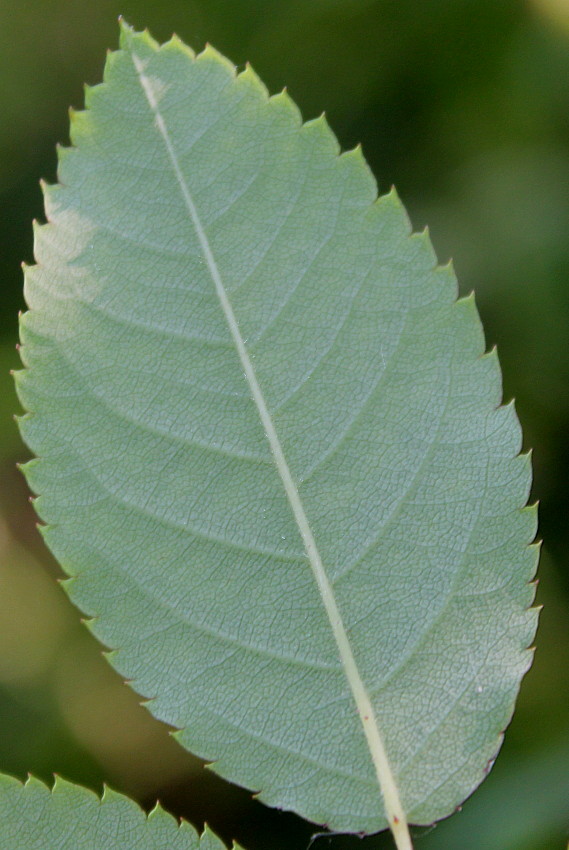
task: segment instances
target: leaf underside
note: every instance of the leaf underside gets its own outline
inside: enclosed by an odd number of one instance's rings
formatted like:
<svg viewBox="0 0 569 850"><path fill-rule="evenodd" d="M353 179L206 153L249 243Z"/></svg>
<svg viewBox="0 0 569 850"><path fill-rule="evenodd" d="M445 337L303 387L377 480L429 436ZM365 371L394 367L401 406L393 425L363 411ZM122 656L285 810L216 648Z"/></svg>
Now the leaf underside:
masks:
<svg viewBox="0 0 569 850"><path fill-rule="evenodd" d="M304 124L286 92L271 98L250 68L241 73L210 47L196 57L176 38L162 46L123 26L122 49L109 55L103 84L87 90L87 111L72 114L72 148L60 151L59 184L44 188L48 224L35 227L36 266L26 270L27 312L21 320L23 370L16 379L23 406L22 434L38 457L25 468L49 545L71 577L66 589L112 654L111 662L149 702L153 714L179 729L178 740L226 778L259 792L262 800L342 831L374 832L388 826L378 780L338 631L372 706L398 793L409 821L424 825L450 813L483 779L509 720L536 627L531 581L536 567L536 510L525 507L532 475L513 405L501 406L501 375L495 352L487 353L473 297L458 300L453 269L437 267L427 234L413 235L395 192L381 198L359 149L340 155L337 142L323 118ZM322 604L329 590L341 623ZM323 574L319 576L306 534L314 541Z"/></svg>
<svg viewBox="0 0 569 850"><path fill-rule="evenodd" d="M24 785L15 779L0 773L0 845L8 850L131 850L225 850L225 845L207 829L200 838L192 826L185 822L179 825L174 818L158 806L147 816L133 801L107 788L102 799L86 789L57 778L52 791L38 780L31 778Z"/></svg>

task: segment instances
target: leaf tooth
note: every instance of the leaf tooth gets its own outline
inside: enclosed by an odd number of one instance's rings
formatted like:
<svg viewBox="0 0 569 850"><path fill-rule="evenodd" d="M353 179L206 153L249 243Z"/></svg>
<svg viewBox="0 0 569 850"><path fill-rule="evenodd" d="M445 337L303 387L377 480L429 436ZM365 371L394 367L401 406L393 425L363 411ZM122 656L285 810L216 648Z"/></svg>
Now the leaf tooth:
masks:
<svg viewBox="0 0 569 850"><path fill-rule="evenodd" d="M110 803L114 802L121 799L121 795L120 795L115 792L104 782L102 794L99 799L101 804Z"/></svg>
<svg viewBox="0 0 569 850"><path fill-rule="evenodd" d="M162 50L165 52L172 50L182 53L193 61L196 56L195 52L186 44L183 41L176 33L173 33L170 39L162 45Z"/></svg>
<svg viewBox="0 0 569 850"><path fill-rule="evenodd" d="M37 524L38 531L48 546L50 546L49 542L50 538L58 528L58 524L53 523L45 523L43 521ZM62 560L59 560L60 566L67 575L74 575L71 570L68 564ZM34 505L37 514L38 512L38 499Z"/></svg>
<svg viewBox="0 0 569 850"><path fill-rule="evenodd" d="M354 148L340 153L339 159L343 168L347 168L350 173L347 177L354 185L360 183L360 190L358 194L357 207L373 206L377 199L378 195L378 189L376 180L371 170L364 157L361 144L357 144Z"/></svg>
<svg viewBox="0 0 569 850"><path fill-rule="evenodd" d="M515 596L516 601L521 607L520 617L525 625L537 624L537 619L539 616L539 610L534 606L536 591L536 583L533 578L526 581L523 585L512 592L512 596ZM526 649L535 636L535 627L528 635L522 638L522 648Z"/></svg>
<svg viewBox="0 0 569 850"><path fill-rule="evenodd" d="M97 99L105 95L107 84L106 82L103 82L93 85L85 83L83 87L84 89L84 100L85 108L81 111L85 112L92 109ZM116 52L109 54L110 55L115 56Z"/></svg>
<svg viewBox="0 0 569 850"><path fill-rule="evenodd" d="M388 228L392 225L389 216L397 219L397 224L403 231L404 237L410 237L413 231L409 217L396 189L393 185L389 192L379 195L374 204L377 213L382 216L382 226Z"/></svg>
<svg viewBox="0 0 569 850"><path fill-rule="evenodd" d="M301 130L306 134L312 135L317 141L321 152L325 154L330 153L335 154L338 158L341 153L340 145L336 136L330 126L323 111L320 115L313 119L306 121Z"/></svg>
<svg viewBox="0 0 569 850"><path fill-rule="evenodd" d="M53 187L65 188L66 184L66 178L65 173L69 166L69 162L71 158L76 156L77 152L77 148L73 144L66 146L59 144L56 149L57 151L57 182Z"/></svg>
<svg viewBox="0 0 569 850"><path fill-rule="evenodd" d="M533 533L527 545L531 545L531 542L534 541L535 537L537 533L538 519L538 510L539 504L536 500L535 502L523 506L519 509L522 514L526 515L532 519L533 529Z"/></svg>
<svg viewBox="0 0 569 850"><path fill-rule="evenodd" d="M26 781L23 783L23 787L32 789L34 788L44 790L48 789L52 794L58 784L64 782L58 774L53 774L55 780L54 784L51 788L43 781L29 773L28 772ZM14 778L15 782L19 782L19 779Z"/></svg>
<svg viewBox="0 0 569 850"><path fill-rule="evenodd" d="M73 146L78 147L86 139L90 136L92 131L90 114L85 110L77 110L70 106L69 112L70 126L70 139ZM92 94L91 100L94 98Z"/></svg>
<svg viewBox="0 0 569 850"><path fill-rule="evenodd" d="M56 773L54 773L54 783L51 789L51 793L54 794L63 789L70 786L73 787L71 783L67 782L63 777ZM99 795L96 795L92 789L88 789L84 788L94 795L100 800Z"/></svg>
<svg viewBox="0 0 569 850"><path fill-rule="evenodd" d="M125 18L122 14L119 14L117 21L119 25L119 31L120 29L119 35L125 34L126 37L135 30L132 26Z"/></svg>
<svg viewBox="0 0 569 850"><path fill-rule="evenodd" d="M21 368L23 369L11 370L10 374L11 374L15 384L16 390L19 396L21 385L22 380L25 380L25 376L26 368ZM17 423L21 422L24 418L31 411L26 411L26 413L19 415L15 414L14 418ZM20 353L20 357L23 363L22 353ZM20 352L22 347L20 345Z"/></svg>
<svg viewBox="0 0 569 850"><path fill-rule="evenodd" d="M279 92L269 97L269 106L274 110L279 110L284 114L289 116L296 128L300 128L304 125L300 110L297 105L290 96L286 87Z"/></svg>
<svg viewBox="0 0 569 850"><path fill-rule="evenodd" d="M360 166L364 166L368 170L370 170L366 160L365 159L361 143L358 143L352 148L342 152L340 155L343 160L349 162L353 162Z"/></svg>
<svg viewBox="0 0 569 850"><path fill-rule="evenodd" d="M484 360L490 363L495 364L497 369L499 370L499 359L498 354L497 345L494 343L481 354L479 359Z"/></svg>
<svg viewBox="0 0 569 850"><path fill-rule="evenodd" d="M525 624L527 632L522 639L524 653L530 656L528 660L527 669L532 665L535 649L533 645L541 612L543 607L541 604L536 606L530 605L525 612Z"/></svg>
<svg viewBox="0 0 569 850"><path fill-rule="evenodd" d="M528 670L532 665L535 654L536 648L533 644L524 648L524 653L530 654L530 661L529 659ZM543 606L539 606L538 615L539 615ZM529 610L537 610L535 607Z"/></svg>
<svg viewBox="0 0 569 850"><path fill-rule="evenodd" d="M476 303L476 299L474 291L472 291L466 295L455 299L453 306L454 311L459 311L463 325L463 333L461 334L464 356L476 360L483 356L486 351L486 343L484 331ZM455 283L455 297L458 289L458 287Z"/></svg>
<svg viewBox="0 0 569 850"><path fill-rule="evenodd" d="M432 271L437 277L440 280L445 292L448 292L452 301L455 302L460 299L458 297L458 283L454 268L452 261L449 261L444 264L436 263L435 267Z"/></svg>
<svg viewBox="0 0 569 850"><path fill-rule="evenodd" d="M44 181L40 184L43 195L46 220L46 224L41 224L34 222L33 230L34 240L34 256L37 258L36 252L42 239L48 234L46 232L54 220L59 207L58 194L62 188L62 184L58 183L50 184Z"/></svg>
<svg viewBox="0 0 569 850"><path fill-rule="evenodd" d="M142 810L148 822L157 821L167 822L175 826L178 831L183 829L184 831L189 827L192 832L195 832L194 828L192 827L183 819L179 821L163 809L158 799L150 812L146 813ZM117 795L120 799L121 795ZM217 845L219 847L219 841Z"/></svg>
<svg viewBox="0 0 569 850"><path fill-rule="evenodd" d="M109 84L117 66L122 61L123 55L123 50L117 50L107 49L106 56L103 72L101 85L105 86Z"/></svg>
<svg viewBox="0 0 569 850"><path fill-rule="evenodd" d="M261 95L265 101L270 100L269 92L266 86L249 62L246 62L244 68L237 76L237 82L241 85L247 85L252 90Z"/></svg>
<svg viewBox="0 0 569 850"><path fill-rule="evenodd" d="M525 452L520 452L511 462L512 466L519 475L522 482L524 484L522 497L525 503L529 495L532 481L532 474L531 451L527 451Z"/></svg>
<svg viewBox="0 0 569 850"><path fill-rule="evenodd" d="M413 231L409 236L410 241L420 246L423 257L421 258L428 263L429 271L434 272L438 267L438 261L430 237L430 232L427 225L420 231Z"/></svg>
<svg viewBox="0 0 569 850"><path fill-rule="evenodd" d="M120 652L120 648L113 648L111 649L102 649L101 653L105 659L112 666L114 666L114 659ZM97 622L100 622L102 616L96 615L87 619L86 624L90 631L95 627ZM124 683L130 683L135 680L121 677Z"/></svg>
<svg viewBox="0 0 569 850"><path fill-rule="evenodd" d="M179 739L186 730L185 726L179 728L174 728L169 731L169 735L179 743L180 743L180 746L184 746L182 742ZM206 767L208 766L209 762L205 759L203 766Z"/></svg>
<svg viewBox="0 0 569 850"><path fill-rule="evenodd" d="M77 580L78 576L76 575L67 575L63 577L59 577L56 579L58 583L67 594L70 594L70 589Z"/></svg>
<svg viewBox="0 0 569 850"><path fill-rule="evenodd" d="M33 288L36 282L36 274L40 270L41 266L39 259L42 253L42 245L45 232L49 224L40 224L33 222L33 248L35 257L37 262L27 270L24 279L24 298L29 309L24 312L19 321L20 337L22 343L26 342L23 334L30 330L30 323L33 323L34 319L31 308L33 297Z"/></svg>
<svg viewBox="0 0 569 850"><path fill-rule="evenodd" d="M47 194L53 187L57 185L57 183L51 183L43 178L40 178L39 184L45 199L46 192ZM57 150L61 149L58 145Z"/></svg>
<svg viewBox="0 0 569 850"><path fill-rule="evenodd" d="M532 463L533 452L533 448L530 448L525 451L522 451L518 454L517 459L520 462L525 466L531 471Z"/></svg>
<svg viewBox="0 0 569 850"><path fill-rule="evenodd" d="M223 68L227 71L229 76L234 80L237 76L237 68L231 61L210 44L207 42L205 48L195 56L195 61L201 63L211 63Z"/></svg>
<svg viewBox="0 0 569 850"><path fill-rule="evenodd" d="M81 623L85 626L88 631L96 637L100 642L100 639L96 633L95 629L99 620L99 615L90 615L88 616L82 616L80 619ZM101 654L107 658L109 655L113 655L119 651L114 649L112 652L108 652L102 651Z"/></svg>
<svg viewBox="0 0 569 850"><path fill-rule="evenodd" d="M539 584L539 578L534 575L527 583L530 588L532 592L532 596L530 604L526 610L538 610L538 617L544 605L540 604L534 605L535 598L536 594ZM531 547L527 547L528 549Z"/></svg>
<svg viewBox="0 0 569 850"><path fill-rule="evenodd" d="M59 529L59 525L55 523L51 522L43 525L39 528L41 534L47 545L51 550L55 549L56 543L52 545L52 539ZM74 579L81 576L81 572L79 572L73 562L70 563L65 559L58 557L58 561L64 573L70 579ZM62 579L64 582L66 579Z"/></svg>
<svg viewBox="0 0 569 850"><path fill-rule="evenodd" d="M511 429L517 431L518 447L516 451L516 456L521 452L522 446L522 437L521 426L520 426L516 411L516 403L515 398L511 398L510 400L500 405L499 409L503 412L504 416L511 419L509 424Z"/></svg>
<svg viewBox="0 0 569 850"><path fill-rule="evenodd" d="M204 825L203 831L200 836L200 850L217 850L220 844L220 840L206 822ZM182 819L180 826L181 829L191 829L193 832L194 828L188 823ZM238 846L234 841L231 846L231 850L240 850L239 844Z"/></svg>
<svg viewBox="0 0 569 850"><path fill-rule="evenodd" d="M34 240L34 254L35 252L35 242L37 238L39 238L43 230L47 227L47 223L41 222L35 217L32 222L32 229Z"/></svg>
<svg viewBox="0 0 569 850"><path fill-rule="evenodd" d="M26 341L25 337L26 333L29 329L29 324L32 318L30 314L31 310L25 310L20 314L19 319L20 341L20 345L18 349L22 358L23 349L26 347ZM36 265L28 267L27 273L27 277L33 277L33 273L39 267Z"/></svg>
<svg viewBox="0 0 569 850"><path fill-rule="evenodd" d="M132 52L134 45L142 46L144 48L149 48L154 52L159 52L160 46L157 41L152 37L147 29L141 31L137 31L120 16L119 19L120 34L119 43L121 49Z"/></svg>
<svg viewBox="0 0 569 850"><path fill-rule="evenodd" d="M17 395L20 402L25 409L25 414L15 414L14 419L20 428L27 421L27 417L31 418L35 413L29 409L29 406L24 404L23 399L24 394L23 389L23 383L27 378L28 364L24 358L22 351L20 349L20 357L24 366L24 369L15 370L13 376Z"/></svg>
<svg viewBox="0 0 569 850"><path fill-rule="evenodd" d="M27 461L18 465L18 467L23 474L27 477L33 470L37 465L41 463L41 458L35 457ZM24 420L34 415L31 413L25 413L19 420Z"/></svg>
<svg viewBox="0 0 569 850"><path fill-rule="evenodd" d="M214 835L211 831L208 824L206 822L204 825L204 829L202 835L204 835L210 838L214 837Z"/></svg>
<svg viewBox="0 0 569 850"><path fill-rule="evenodd" d="M461 296L456 299L457 304L462 305L471 305L475 306L475 295L474 290L470 290L467 294Z"/></svg>

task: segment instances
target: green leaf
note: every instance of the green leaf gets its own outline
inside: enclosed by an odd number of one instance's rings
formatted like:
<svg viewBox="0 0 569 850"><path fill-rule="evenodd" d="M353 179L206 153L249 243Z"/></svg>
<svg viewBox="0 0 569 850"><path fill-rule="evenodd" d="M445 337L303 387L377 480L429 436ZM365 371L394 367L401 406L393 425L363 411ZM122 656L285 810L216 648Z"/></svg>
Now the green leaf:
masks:
<svg viewBox="0 0 569 850"><path fill-rule="evenodd" d="M569 819L569 736L549 728L551 739L547 746L529 752L513 757L500 763L488 782L473 799L468 801L459 817L446 820L421 838L420 850L446 850L457 847L463 850L543 850L564 847Z"/></svg>
<svg viewBox="0 0 569 850"><path fill-rule="evenodd" d="M260 792L261 799L342 831L374 832L391 825L400 847L410 846L404 819L423 825L450 813L482 780L498 750L530 652L536 624L533 597L535 508L525 508L531 477L529 456L520 456L521 432L512 404L501 408L501 381L496 352L487 353L473 297L458 300L452 268L438 268L426 234L413 235L396 193L376 199L376 186L359 149L342 154L323 117L304 124L286 92L270 98L250 67L240 73L210 47L196 57L176 38L162 47L123 26L122 49L109 55L103 84L87 91L87 111L72 114L72 148L60 152L59 184L45 188L47 224L36 228L36 266L25 272L29 311L20 322L25 368L16 381L26 414L21 431L39 458L26 467L48 543L72 578L66 588L112 653L112 662L150 702L152 713L181 730L177 738L228 779Z"/></svg>
<svg viewBox="0 0 569 850"><path fill-rule="evenodd" d="M201 838L186 821L179 825L174 818L157 805L148 817L133 801L107 788L101 800L91 791L57 778L53 790L48 789L40 780L30 778L25 785L15 779L0 773L0 842L2 847L29 850L225 850L225 846L207 827Z"/></svg>

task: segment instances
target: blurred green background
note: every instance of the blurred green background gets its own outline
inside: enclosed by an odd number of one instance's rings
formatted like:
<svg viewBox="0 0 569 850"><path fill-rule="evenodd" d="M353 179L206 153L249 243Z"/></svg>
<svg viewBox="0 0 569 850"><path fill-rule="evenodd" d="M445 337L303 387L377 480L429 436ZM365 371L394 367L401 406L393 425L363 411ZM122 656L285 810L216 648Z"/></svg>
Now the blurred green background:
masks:
<svg viewBox="0 0 569 850"><path fill-rule="evenodd" d="M505 399L515 396L528 447L534 447L535 495L541 499L541 536L545 539L538 598L544 604L534 666L524 681L516 713L501 754L488 780L456 816L432 829L415 829L417 849L546 850L565 847L569 825L569 240L569 0L121 0L0 0L0 266L3 292L0 339L0 769L22 777L29 771L48 780L54 772L99 789L104 781L131 794L148 807L159 797L171 810L200 824L206 818L224 838L237 837L248 850L346 850L391 847L385 836L367 838L321 837L310 844L313 828L292 815L269 811L221 781L178 746L112 671L55 580L60 571L42 545L23 480L14 465L28 456L11 417L17 406L8 370L19 365L15 349L18 309L22 308L20 261L32 262L32 217L43 218L39 178L56 179L56 143L67 143L67 107L82 105L82 84L100 81L106 48L117 46L119 12L138 28L147 27L162 41L174 31L197 50L208 40L239 65L249 60L273 92L286 85L308 119L324 110L345 149L360 141L383 192L395 183L417 229L428 223L440 261L453 257L463 293L475 288L489 346L497 343L504 371Z"/></svg>

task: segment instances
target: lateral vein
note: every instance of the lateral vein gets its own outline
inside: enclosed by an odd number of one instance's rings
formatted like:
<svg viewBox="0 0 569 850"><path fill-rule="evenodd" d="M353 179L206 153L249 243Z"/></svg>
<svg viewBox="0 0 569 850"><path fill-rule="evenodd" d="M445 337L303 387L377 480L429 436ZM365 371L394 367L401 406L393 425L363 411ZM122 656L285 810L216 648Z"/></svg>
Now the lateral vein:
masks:
<svg viewBox="0 0 569 850"><path fill-rule="evenodd" d="M330 624L347 680L355 702L367 741L383 800L388 821L398 850L413 850L405 814L400 800L398 787L392 772L370 697L360 674L332 587L327 575L296 485L286 459L282 446L240 331L237 320L222 279L206 233L195 205L158 103L158 99L151 80L145 73L145 63L131 49L131 56L142 88L154 117L155 124L162 138L181 193L193 225L221 306L271 450L277 470L283 485L304 545L307 556Z"/></svg>

